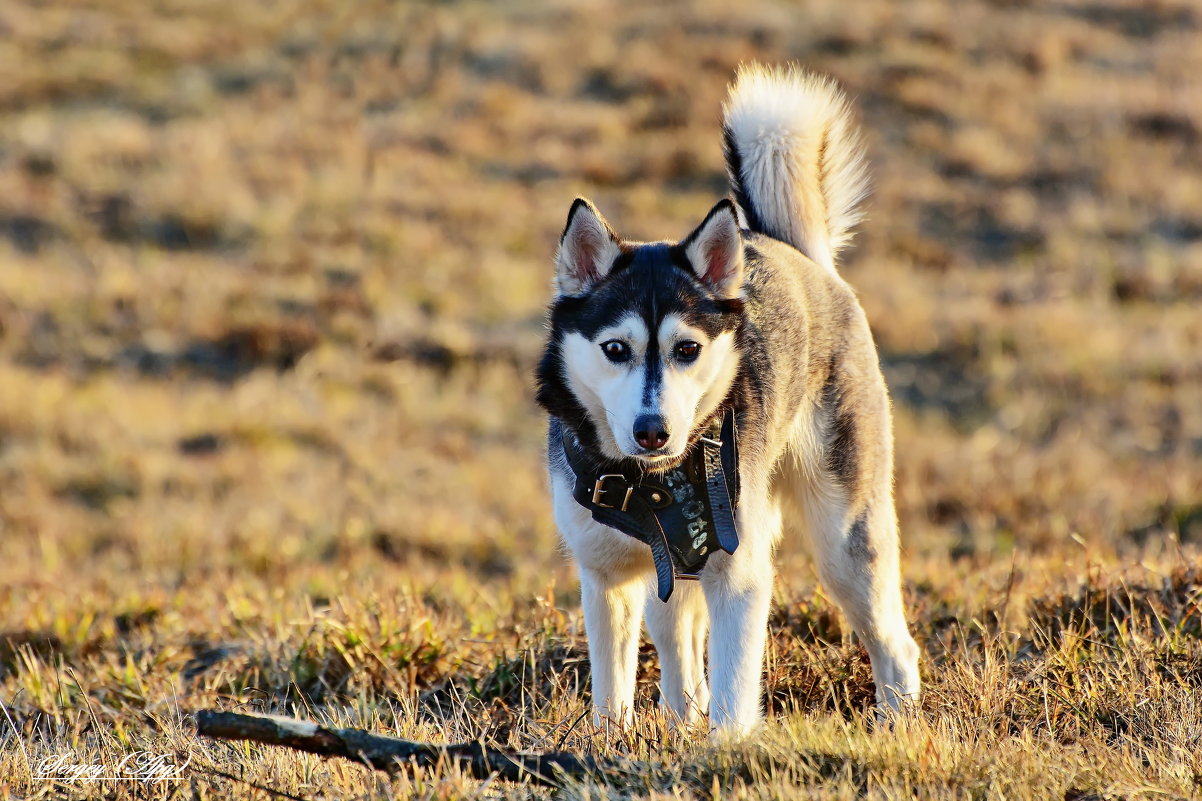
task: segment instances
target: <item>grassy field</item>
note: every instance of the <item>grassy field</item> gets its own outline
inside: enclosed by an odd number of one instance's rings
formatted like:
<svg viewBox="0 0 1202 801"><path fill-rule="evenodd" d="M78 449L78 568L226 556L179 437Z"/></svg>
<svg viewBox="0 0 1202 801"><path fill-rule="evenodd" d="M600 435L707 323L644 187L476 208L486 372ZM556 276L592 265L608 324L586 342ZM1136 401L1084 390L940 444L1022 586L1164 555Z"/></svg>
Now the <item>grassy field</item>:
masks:
<svg viewBox="0 0 1202 801"><path fill-rule="evenodd" d="M515 748L566 748L631 758L629 770L569 788L563 798L930 798L1082 799L1202 797L1202 8L1189 0L929 0L924 2L474 3L9 0L0 6L0 701L0 797L270 799L270 788L303 798L546 798L548 791L469 780L451 768L387 778L354 764L196 738L187 713L205 707L279 712L439 742L473 739ZM868 220L842 268L867 307L894 399L905 587L927 687L919 715L890 732L872 726L870 666L795 542L781 549L766 681L770 723L750 742L725 746L669 730L651 712L658 666L649 644L641 649L640 702L648 712L630 733L594 732L588 722L588 663L573 571L556 542L542 469L543 421L531 398L555 241L572 198L585 193L628 238L682 237L726 190L718 134L721 97L737 63L749 59L797 61L840 78L863 117L876 182ZM43 758L112 765L141 749L187 764L182 783L92 783L32 779Z"/></svg>

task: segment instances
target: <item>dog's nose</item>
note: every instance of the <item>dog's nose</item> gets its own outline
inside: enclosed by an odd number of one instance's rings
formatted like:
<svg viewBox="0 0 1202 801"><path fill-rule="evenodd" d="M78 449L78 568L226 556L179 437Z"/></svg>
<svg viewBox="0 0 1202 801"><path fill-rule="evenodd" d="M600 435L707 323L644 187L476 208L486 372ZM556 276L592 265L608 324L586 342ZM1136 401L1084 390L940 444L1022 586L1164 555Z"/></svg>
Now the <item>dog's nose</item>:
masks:
<svg viewBox="0 0 1202 801"><path fill-rule="evenodd" d="M646 450L657 450L664 447L667 443L669 435L662 417L658 415L641 415L636 418L634 425L634 436L637 443Z"/></svg>

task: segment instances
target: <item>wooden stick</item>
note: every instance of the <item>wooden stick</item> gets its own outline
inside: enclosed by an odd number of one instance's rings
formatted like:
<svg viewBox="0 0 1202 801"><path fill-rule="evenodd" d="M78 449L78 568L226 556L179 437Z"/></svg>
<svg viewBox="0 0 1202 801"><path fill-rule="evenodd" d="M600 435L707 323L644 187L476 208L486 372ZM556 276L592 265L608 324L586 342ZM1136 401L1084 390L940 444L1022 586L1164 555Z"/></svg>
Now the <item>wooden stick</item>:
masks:
<svg viewBox="0 0 1202 801"><path fill-rule="evenodd" d="M198 734L218 739L245 740L286 747L326 757L340 757L366 764L378 770L392 772L411 766L431 767L451 761L458 763L474 778L485 779L495 775L513 782L527 781L552 786L561 786L563 778L589 776L612 766L600 764L594 757L581 757L569 752L528 754L487 747L478 742L444 745L428 744L379 735L355 728L326 728L311 722L279 716L245 714L201 709L195 714Z"/></svg>

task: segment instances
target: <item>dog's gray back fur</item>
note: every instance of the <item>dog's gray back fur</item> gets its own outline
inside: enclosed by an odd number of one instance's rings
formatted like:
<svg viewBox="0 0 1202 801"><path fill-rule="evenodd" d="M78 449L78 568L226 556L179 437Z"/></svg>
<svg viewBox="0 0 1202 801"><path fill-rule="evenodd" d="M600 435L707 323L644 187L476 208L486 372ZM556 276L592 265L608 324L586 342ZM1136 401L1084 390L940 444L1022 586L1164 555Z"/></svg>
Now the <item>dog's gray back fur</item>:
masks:
<svg viewBox="0 0 1202 801"><path fill-rule="evenodd" d="M812 461L805 468L825 471L844 491L854 506L862 505L883 476L891 474L889 404L865 316L851 288L843 280L780 241L750 231L744 237L747 278L745 287L748 334L743 343L743 382L735 385L739 397L731 399L742 412L741 445L748 471L774 470L785 457ZM808 421L823 448L816 453L788 452L791 441Z"/></svg>

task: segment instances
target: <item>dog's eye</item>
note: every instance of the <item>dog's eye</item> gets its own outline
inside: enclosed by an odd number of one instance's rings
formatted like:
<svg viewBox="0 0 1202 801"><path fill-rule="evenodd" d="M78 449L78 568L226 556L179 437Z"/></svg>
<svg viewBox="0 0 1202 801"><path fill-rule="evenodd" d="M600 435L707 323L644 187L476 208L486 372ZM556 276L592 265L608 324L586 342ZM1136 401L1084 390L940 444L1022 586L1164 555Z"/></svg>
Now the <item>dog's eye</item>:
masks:
<svg viewBox="0 0 1202 801"><path fill-rule="evenodd" d="M685 341L677 344L675 351L677 359L684 363L690 363L696 360L700 352L701 348L700 344L694 341Z"/></svg>
<svg viewBox="0 0 1202 801"><path fill-rule="evenodd" d="M620 363L629 360L630 356L630 351L629 347L626 343L619 340L609 340L600 345L606 357L613 363Z"/></svg>

